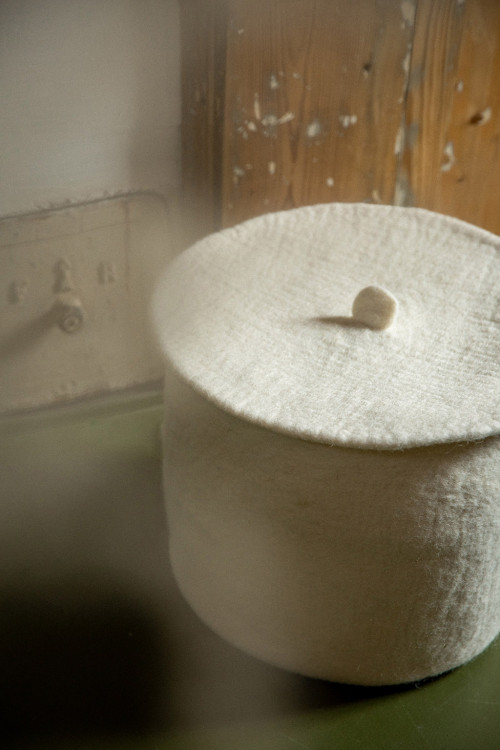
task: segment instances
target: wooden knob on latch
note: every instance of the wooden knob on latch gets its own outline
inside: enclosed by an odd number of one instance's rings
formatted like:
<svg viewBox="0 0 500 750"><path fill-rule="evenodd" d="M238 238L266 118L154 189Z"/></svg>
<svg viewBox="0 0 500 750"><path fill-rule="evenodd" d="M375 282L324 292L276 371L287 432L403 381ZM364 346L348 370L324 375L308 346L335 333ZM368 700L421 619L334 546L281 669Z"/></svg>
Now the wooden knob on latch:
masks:
<svg viewBox="0 0 500 750"><path fill-rule="evenodd" d="M83 325L85 314L80 298L70 292L58 294L55 306L57 317L57 322L60 328L66 333L76 333Z"/></svg>

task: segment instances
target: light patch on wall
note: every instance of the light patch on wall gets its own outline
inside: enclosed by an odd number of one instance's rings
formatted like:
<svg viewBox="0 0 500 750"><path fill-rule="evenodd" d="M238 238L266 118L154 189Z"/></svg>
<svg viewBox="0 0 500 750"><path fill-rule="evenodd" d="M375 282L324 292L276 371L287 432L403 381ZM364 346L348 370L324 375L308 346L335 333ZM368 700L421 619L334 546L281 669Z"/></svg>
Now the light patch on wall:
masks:
<svg viewBox="0 0 500 750"><path fill-rule="evenodd" d="M177 0L146 0L139 4L128 0L72 2L61 0L25 1L3 0L0 4L0 98L2 102L2 150L0 154L0 216L15 214L140 190L150 190L165 194L177 190L180 183L180 84L180 41Z"/></svg>

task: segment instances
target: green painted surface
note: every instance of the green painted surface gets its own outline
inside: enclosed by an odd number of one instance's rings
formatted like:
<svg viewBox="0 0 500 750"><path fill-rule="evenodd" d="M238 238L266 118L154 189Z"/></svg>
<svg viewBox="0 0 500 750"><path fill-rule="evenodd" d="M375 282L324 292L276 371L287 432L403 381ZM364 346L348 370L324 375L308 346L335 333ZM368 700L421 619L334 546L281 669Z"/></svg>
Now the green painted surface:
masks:
<svg viewBox="0 0 500 750"><path fill-rule="evenodd" d="M3 421L0 431L0 485L2 502L0 592L0 651L10 720L4 747L133 750L363 750L500 750L500 640L472 662L440 679L408 688L372 689L333 685L286 674L239 652L210 632L185 605L172 580L166 553L166 529L161 492L161 459L159 434L162 412L159 396L75 406Z"/></svg>

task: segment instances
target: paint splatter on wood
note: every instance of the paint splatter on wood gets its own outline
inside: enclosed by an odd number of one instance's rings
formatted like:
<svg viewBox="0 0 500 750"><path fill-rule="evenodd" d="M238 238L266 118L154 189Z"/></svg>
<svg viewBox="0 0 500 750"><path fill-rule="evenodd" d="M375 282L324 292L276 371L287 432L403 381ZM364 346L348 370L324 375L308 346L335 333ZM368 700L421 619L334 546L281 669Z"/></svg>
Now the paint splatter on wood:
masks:
<svg viewBox="0 0 500 750"><path fill-rule="evenodd" d="M360 16L351 0L294 0L292 14L287 3L275 0L192 0L182 4L184 52L184 181L192 203L201 206L203 194L210 208L196 212L207 217L206 230L227 226L263 212L331 200L419 205L463 218L500 234L500 70L500 3L483 0L465 3L460 0L382 0L364 5Z"/></svg>

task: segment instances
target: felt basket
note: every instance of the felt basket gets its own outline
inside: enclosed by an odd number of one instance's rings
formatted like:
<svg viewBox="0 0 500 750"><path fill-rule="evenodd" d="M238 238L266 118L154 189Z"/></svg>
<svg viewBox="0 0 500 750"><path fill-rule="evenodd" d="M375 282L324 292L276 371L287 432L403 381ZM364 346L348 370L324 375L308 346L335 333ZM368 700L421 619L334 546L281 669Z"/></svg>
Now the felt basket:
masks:
<svg viewBox="0 0 500 750"><path fill-rule="evenodd" d="M476 226L420 209L362 204L326 204L266 215L207 237L180 255L160 278L152 304L154 326L165 361L164 476L172 566L181 591L199 616L222 636L253 655L294 672L327 680L368 685L397 684L437 675L471 660L489 645L500 630L500 239Z"/></svg>

